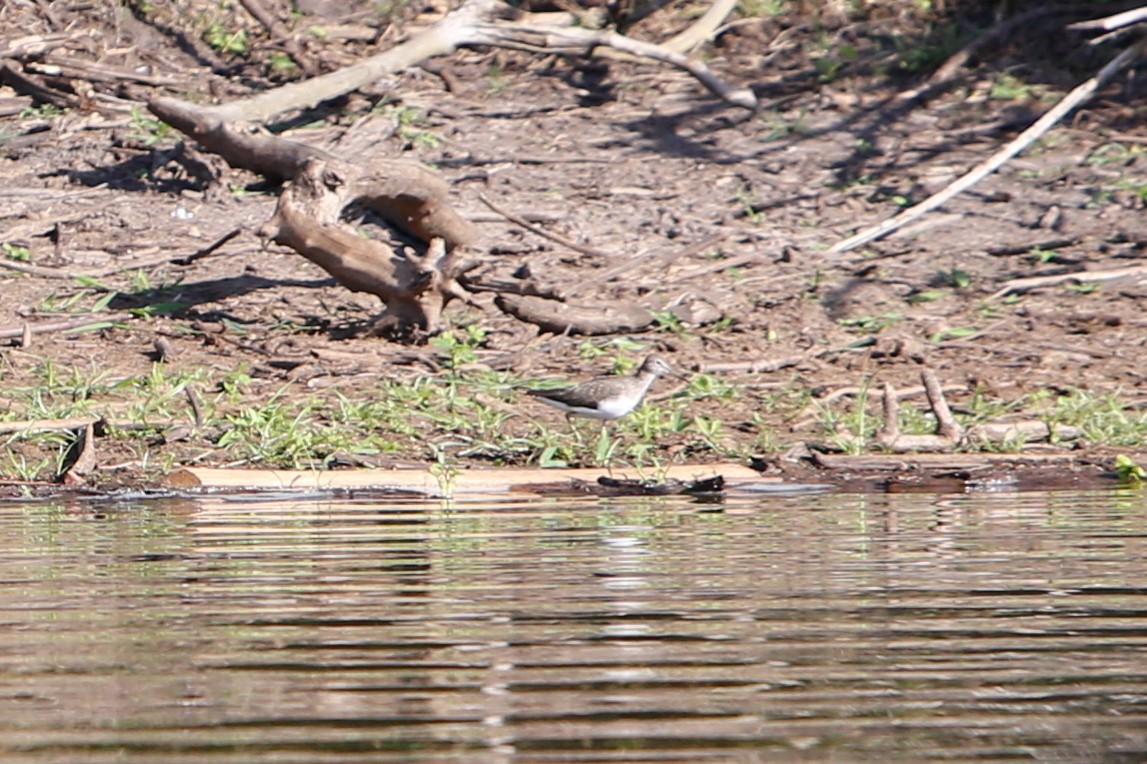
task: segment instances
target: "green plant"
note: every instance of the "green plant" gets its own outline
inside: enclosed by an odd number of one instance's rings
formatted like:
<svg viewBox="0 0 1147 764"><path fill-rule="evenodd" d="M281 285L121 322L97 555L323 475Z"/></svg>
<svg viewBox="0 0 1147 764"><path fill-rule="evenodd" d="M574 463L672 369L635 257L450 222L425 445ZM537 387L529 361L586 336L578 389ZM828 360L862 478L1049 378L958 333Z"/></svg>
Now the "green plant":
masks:
<svg viewBox="0 0 1147 764"><path fill-rule="evenodd" d="M745 218L754 225L759 225L765 221L765 216L760 210L754 194L749 189L745 188L736 193L733 200L741 205L742 212Z"/></svg>
<svg viewBox="0 0 1147 764"><path fill-rule="evenodd" d="M739 12L742 17L770 18L784 14L787 10L788 0L741 0L738 4Z"/></svg>
<svg viewBox="0 0 1147 764"><path fill-rule="evenodd" d="M29 482L38 480L41 476L53 463L52 459L46 457L36 458L30 458L23 453L11 449L11 438L5 448L5 457L6 461L0 472L17 480Z"/></svg>
<svg viewBox="0 0 1147 764"><path fill-rule="evenodd" d="M277 51L270 54L267 60L267 69L271 75L283 78L289 78L295 76L299 71L298 67L292 58L285 52Z"/></svg>
<svg viewBox="0 0 1147 764"><path fill-rule="evenodd" d="M659 331L663 331L682 336L688 333L678 316L670 310L654 310L652 313L656 327Z"/></svg>
<svg viewBox="0 0 1147 764"><path fill-rule="evenodd" d="M1024 82L1012 74L1005 72L999 74L994 81L989 91L989 97L998 100L1025 100L1033 97L1037 92L1037 87Z"/></svg>
<svg viewBox="0 0 1147 764"><path fill-rule="evenodd" d="M944 291L936 290L925 290L927 291L915 292L907 296L904 300L910 304L917 304L926 303L938 300L947 295Z"/></svg>
<svg viewBox="0 0 1147 764"><path fill-rule="evenodd" d="M34 106L27 106L22 109L19 114L19 119L49 119L63 113L63 109L52 104L42 104Z"/></svg>
<svg viewBox="0 0 1147 764"><path fill-rule="evenodd" d="M949 23L932 30L923 42L913 36L899 36L895 38L895 47L897 52L898 66L902 71L913 73L931 71L947 60L962 47L961 32L957 24ZM927 0L919 0L920 7L931 4Z"/></svg>
<svg viewBox="0 0 1147 764"><path fill-rule="evenodd" d="M731 383L720 377L703 373L689 375L688 383L685 393L691 400L701 400L709 398L715 398L723 400L730 400L736 397L737 389Z"/></svg>
<svg viewBox="0 0 1147 764"><path fill-rule="evenodd" d="M856 455L862 452L875 433L877 422L868 416L867 409L870 392L869 387L870 380L865 379L860 385L850 408L844 412L826 406L818 401L814 402L820 426L827 436L830 442L845 453Z"/></svg>
<svg viewBox="0 0 1147 764"><path fill-rule="evenodd" d="M1132 483L1138 485L1147 479L1147 471L1128 456L1124 454L1118 454L1115 458L1115 469L1117 477L1121 482L1128 483Z"/></svg>
<svg viewBox="0 0 1147 764"><path fill-rule="evenodd" d="M445 367L455 372L466 364L473 363L477 358L476 349L484 343L486 338L486 331L476 324L471 324L466 326L442 332L430 339L429 343L443 352L443 360Z"/></svg>
<svg viewBox="0 0 1147 764"><path fill-rule="evenodd" d="M1085 282L1069 283L1064 286L1066 290L1080 294L1090 294L1100 289L1101 284L1096 281L1083 281Z"/></svg>
<svg viewBox="0 0 1147 764"><path fill-rule="evenodd" d="M437 148L443 141L443 137L427 129L430 123L423 110L414 106L402 106L391 103L384 103L376 107L376 111L395 121L395 134L412 145L427 148Z"/></svg>
<svg viewBox="0 0 1147 764"><path fill-rule="evenodd" d="M247 32L241 28L230 32L220 21L213 21L203 33L203 40L215 50L221 53L238 54L245 54L249 49Z"/></svg>
<svg viewBox="0 0 1147 764"><path fill-rule="evenodd" d="M594 447L594 461L597 466L605 466L611 463L612 458L618 447L620 441L611 438L606 427L602 426L599 436Z"/></svg>
<svg viewBox="0 0 1147 764"><path fill-rule="evenodd" d="M881 314L838 319L838 324L847 330L855 333L874 334L889 326L896 324L904 318L903 313L896 311L887 311Z"/></svg>
<svg viewBox="0 0 1147 764"><path fill-rule="evenodd" d="M929 342L938 343L958 339L966 338L978 334L980 330L974 327L948 327L930 334L928 337Z"/></svg>
<svg viewBox="0 0 1147 764"><path fill-rule="evenodd" d="M31 262L31 255L29 250L25 247L19 246L5 242L0 244L0 249L7 258L14 261L27 262Z"/></svg>
<svg viewBox="0 0 1147 764"><path fill-rule="evenodd" d="M147 115L137 107L131 107L131 122L132 128L130 134L132 138L141 142L146 146L153 146L171 133L171 126L156 118Z"/></svg>
<svg viewBox="0 0 1147 764"><path fill-rule="evenodd" d="M488 86L487 89L487 95L494 96L500 95L507 89L509 82L500 64L496 60L489 65L487 73Z"/></svg>

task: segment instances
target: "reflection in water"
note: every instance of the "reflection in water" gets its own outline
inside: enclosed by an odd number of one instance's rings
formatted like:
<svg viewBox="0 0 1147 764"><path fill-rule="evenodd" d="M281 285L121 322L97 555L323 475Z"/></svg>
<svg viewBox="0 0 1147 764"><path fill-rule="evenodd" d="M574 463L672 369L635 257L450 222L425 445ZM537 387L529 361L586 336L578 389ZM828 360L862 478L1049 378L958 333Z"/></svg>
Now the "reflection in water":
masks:
<svg viewBox="0 0 1147 764"><path fill-rule="evenodd" d="M312 498L259 503L214 497L105 505L0 504L0 760L5 762L704 761L1008 760L1147 761L1147 498L1131 492L924 497L909 495L758 497L714 506L667 499L438 505Z"/></svg>

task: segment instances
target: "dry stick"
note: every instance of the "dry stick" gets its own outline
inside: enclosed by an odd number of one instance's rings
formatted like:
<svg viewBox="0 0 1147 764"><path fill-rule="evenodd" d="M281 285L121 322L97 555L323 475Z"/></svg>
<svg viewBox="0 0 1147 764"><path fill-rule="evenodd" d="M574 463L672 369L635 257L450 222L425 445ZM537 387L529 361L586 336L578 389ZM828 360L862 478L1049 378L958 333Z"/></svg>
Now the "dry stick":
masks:
<svg viewBox="0 0 1147 764"><path fill-rule="evenodd" d="M0 328L0 339L10 339L24 337L27 330L34 334L44 334L74 330L97 324L112 323L129 320L134 317L132 313L122 312L109 314L105 316L94 316L66 321L33 325L26 322L17 327Z"/></svg>
<svg viewBox="0 0 1147 764"><path fill-rule="evenodd" d="M692 25L660 45L667 50L683 54L710 40L737 5L739 0L715 0L708 10Z"/></svg>
<svg viewBox="0 0 1147 764"><path fill-rule="evenodd" d="M831 254L838 254L878 239L919 218L971 187L1002 166L1045 133L1060 120L1080 104L1087 100L1109 79L1141 55L1147 44L1147 36L1122 52L1110 62L1094 77L1074 89L1042 117L999 152L953 183L914 207L880 224L837 243L827 251Z"/></svg>
<svg viewBox="0 0 1147 764"><path fill-rule="evenodd" d="M736 88L725 83L701 62L655 44L633 39L617 33L579 28L544 28L523 24L495 24L480 22L475 27L476 39L470 43L520 48L531 51L585 53L599 47L607 47L637 56L669 64L689 73L711 92L728 103L754 111L758 108L758 101L751 88Z"/></svg>
<svg viewBox="0 0 1147 764"><path fill-rule="evenodd" d="M696 371L709 374L734 372L757 373L765 373L777 371L784 368L798 365L808 360L811 356L805 355L800 355L768 361L762 360L747 362L735 362L702 364L696 367Z"/></svg>
<svg viewBox="0 0 1147 764"><path fill-rule="evenodd" d="M54 76L63 76L74 79L120 83L125 82L134 82L152 86L181 85L185 81L171 76L146 74L127 69L75 59L54 53L44 56L42 63L29 64L30 68L38 73ZM108 129L108 125L102 124L99 129Z"/></svg>
<svg viewBox="0 0 1147 764"><path fill-rule="evenodd" d="M718 234L682 248L655 255L651 252L645 252L634 256L626 261L579 282L577 286L579 291L606 281L614 280L621 275L648 262L647 271L662 276L664 269L680 258L690 256L704 252L719 243L725 238L725 234Z"/></svg>
<svg viewBox="0 0 1147 764"><path fill-rule="evenodd" d="M296 38L291 33L284 24L266 10L259 0L239 0L241 5L268 31L273 38L285 41L284 46L290 56L303 72L312 76L316 70L314 65L302 52Z"/></svg>
<svg viewBox="0 0 1147 764"><path fill-rule="evenodd" d="M768 258L764 255L754 254L747 254L707 264L682 273L678 277L678 281L691 281L713 273L744 266L767 262ZM775 277L778 281L787 280L792 277L787 275L782 277ZM717 237L702 243L711 245ZM743 286L746 280L737 282Z"/></svg>
<svg viewBox="0 0 1147 764"><path fill-rule="evenodd" d="M892 385L887 382L884 386L882 405L884 422L876 435L876 444L896 452L928 451L932 452L953 451L963 434L963 430L952 416L938 380L933 371L925 370L921 375L929 405L937 421L936 433L923 435L906 435L901 433L898 422L899 408L899 397Z"/></svg>
<svg viewBox="0 0 1147 764"><path fill-rule="evenodd" d="M176 255L168 254L152 259L123 264L110 268L95 271L67 272L54 268L49 268L16 262L0 260L0 267L44 278L66 280L71 280L77 277L99 278L131 270L146 269L170 263L178 265L188 265L198 259L208 256L242 232L242 228L235 228L208 245L188 255Z"/></svg>
<svg viewBox="0 0 1147 764"><path fill-rule="evenodd" d="M131 420L108 420L101 417L89 416L54 419L43 419L16 421L6 421L0 422L0 434L10 434L37 431L75 430L98 424L107 428L136 431L141 430L160 430L173 426L173 422L154 422L150 423Z"/></svg>
<svg viewBox="0 0 1147 764"><path fill-rule="evenodd" d="M5 260L0 260L0 268L3 268L40 277L54 279L71 280L74 276L58 269L38 266Z"/></svg>
<svg viewBox="0 0 1147 764"><path fill-rule="evenodd" d="M1102 29L1106 31L1110 31L1142 21L1147 20L1147 6L1145 6L1103 18L1086 21L1068 25L1067 29L1076 30Z"/></svg>
<svg viewBox="0 0 1147 764"><path fill-rule="evenodd" d="M1012 293L1019 293L1046 286L1052 286L1071 281L1087 283L1110 281L1137 275L1147 275L1147 266L1141 265L1118 269L1098 271L1082 271L1063 274L1022 278L1009 281L999 290L991 295L987 300L995 300Z"/></svg>
<svg viewBox="0 0 1147 764"><path fill-rule="evenodd" d="M963 429L954 418L944 395L943 390L934 371L927 369L921 372L921 377L930 406L937 420L937 434L955 441L962 437Z"/></svg>
<svg viewBox="0 0 1147 764"><path fill-rule="evenodd" d="M133 270L147 269L167 264L173 264L181 266L189 265L195 261L211 254L243 232L241 228L235 228L219 237L218 239L188 255L178 255L168 254L146 260L132 262L95 272L83 274L92 277L102 277Z"/></svg>
<svg viewBox="0 0 1147 764"><path fill-rule="evenodd" d="M600 257L611 260L615 259L619 256L604 251L578 244L537 226L495 204L483 194L479 194L479 199L494 212L500 215L509 221L534 233L568 248L591 256Z"/></svg>

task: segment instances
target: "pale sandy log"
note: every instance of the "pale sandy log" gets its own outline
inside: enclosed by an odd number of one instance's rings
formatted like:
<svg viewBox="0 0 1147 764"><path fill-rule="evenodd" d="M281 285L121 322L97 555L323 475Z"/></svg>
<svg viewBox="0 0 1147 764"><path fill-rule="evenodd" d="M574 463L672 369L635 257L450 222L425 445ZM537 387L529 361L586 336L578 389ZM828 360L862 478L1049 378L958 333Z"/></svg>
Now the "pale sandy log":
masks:
<svg viewBox="0 0 1147 764"><path fill-rule="evenodd" d="M530 490L532 488L568 485L572 481L596 482L599 477L658 481L673 480L688 481L709 478L720 475L728 482L765 481L759 472L741 464L721 463L708 465L679 465L661 469L653 468L638 469L629 467L562 469L517 468L511 469L474 469L443 472L429 469L377 469L338 471L242 470L192 467L180 468L164 478L165 485L180 488L241 489L293 489L346 488L411 491L433 496Z"/></svg>

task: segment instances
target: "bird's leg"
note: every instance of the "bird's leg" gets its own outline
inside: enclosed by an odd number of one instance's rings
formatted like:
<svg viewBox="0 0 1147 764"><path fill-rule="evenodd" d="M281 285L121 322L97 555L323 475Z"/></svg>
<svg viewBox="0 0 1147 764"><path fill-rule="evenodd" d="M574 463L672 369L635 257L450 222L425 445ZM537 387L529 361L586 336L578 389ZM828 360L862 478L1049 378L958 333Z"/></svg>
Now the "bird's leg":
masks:
<svg viewBox="0 0 1147 764"><path fill-rule="evenodd" d="M608 466L611 460L614 450L614 444L609 434L608 425L603 421L595 449L594 456L600 466Z"/></svg>
<svg viewBox="0 0 1147 764"><path fill-rule="evenodd" d="M575 419L572 415L567 413L566 416L567 423L575 436L575 439L578 445L584 447L584 441L580 432L577 427Z"/></svg>

